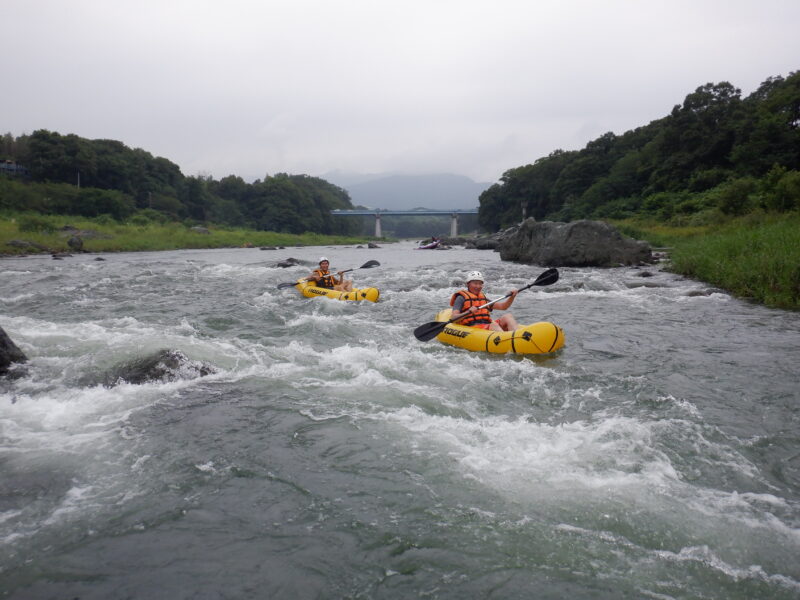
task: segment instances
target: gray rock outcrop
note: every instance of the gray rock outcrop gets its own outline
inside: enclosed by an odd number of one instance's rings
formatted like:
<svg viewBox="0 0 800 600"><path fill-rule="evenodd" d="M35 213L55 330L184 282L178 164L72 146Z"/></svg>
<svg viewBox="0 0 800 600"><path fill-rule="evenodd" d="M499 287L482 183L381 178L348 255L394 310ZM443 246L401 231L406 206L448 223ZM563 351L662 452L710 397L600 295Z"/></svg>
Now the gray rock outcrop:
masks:
<svg viewBox="0 0 800 600"><path fill-rule="evenodd" d="M7 375L13 363L22 363L28 361L25 355L8 336L4 330L0 326L0 376Z"/></svg>
<svg viewBox="0 0 800 600"><path fill-rule="evenodd" d="M604 222L583 220L568 223L552 222L538 222L532 219L527 219L518 227L505 233L500 239L498 247L502 260L549 266L578 267L614 267L622 265L632 265L652 262L650 244L624 237L616 228Z"/></svg>

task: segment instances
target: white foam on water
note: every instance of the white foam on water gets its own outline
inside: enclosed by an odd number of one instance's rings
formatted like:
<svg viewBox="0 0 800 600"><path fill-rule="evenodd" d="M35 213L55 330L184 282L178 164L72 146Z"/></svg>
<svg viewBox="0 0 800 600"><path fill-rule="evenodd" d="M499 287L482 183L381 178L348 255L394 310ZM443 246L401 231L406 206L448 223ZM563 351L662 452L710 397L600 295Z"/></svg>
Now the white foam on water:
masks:
<svg viewBox="0 0 800 600"><path fill-rule="evenodd" d="M646 288L624 288L609 290L588 290L584 289L570 290L556 290L538 291L541 300L552 300L562 298L603 299L611 299L623 301L637 307L646 307L653 301L653 293Z"/></svg>
<svg viewBox="0 0 800 600"><path fill-rule="evenodd" d="M30 299L35 297L35 295L31 293L27 293L21 294L15 296L5 297L0 297L0 302L3 302L5 304L14 304L26 300Z"/></svg>
<svg viewBox="0 0 800 600"><path fill-rule="evenodd" d="M286 274L286 270L279 268L271 268L264 265L255 265L231 264L221 263L202 267L199 273L201 277L218 278L227 280L232 278L237 279L244 277L253 278L263 282L265 286L269 284L281 273ZM288 280L287 281L291 280L291 276Z"/></svg>
<svg viewBox="0 0 800 600"><path fill-rule="evenodd" d="M49 526L60 523L76 514L83 514L90 508L99 508L104 504L99 502L95 494L96 490L93 486L74 486L67 491L63 498L61 503L52 512L47 519L43 521L42 525Z"/></svg>
<svg viewBox="0 0 800 600"><path fill-rule="evenodd" d="M549 490L565 489L593 491L598 489L634 487L648 488L669 486L680 478L665 455L651 446L649 426L621 417L605 419L595 423L577 422L554 425L533 422L526 418L508 419L504 417L487 416L470 420L441 416L426 415L412 406L387 417L419 435L431 440L444 441L447 453L457 460L463 472L496 489L514 494L541 488L544 483Z"/></svg>
<svg viewBox="0 0 800 600"><path fill-rule="evenodd" d="M451 459L455 471L522 506L528 505L535 511L570 511L577 515L595 514L605 505L611 507L628 506L630 511L643 519L649 514L658 519L674 520L671 526L687 535L705 535L729 544L729 532L741 529L754 538L748 542L755 548L775 539L789 551L800 553L800 530L793 525L791 516L798 508L771 494L738 493L734 491L704 487L702 483L689 480L672 463L669 449L663 442L676 430L688 430L687 441L696 444L698 459L711 462L709 469L737 472L760 485L760 474L750 462L722 441L712 442L703 437L702 428L686 421L672 420L643 421L636 418L616 415L609 411L595 411L592 419L554 424L537 422L524 416L513 418L475 414L468 418L429 413L415 405L374 415L413 434L413 445L416 450ZM584 393L595 396L597 390L587 389Z"/></svg>
<svg viewBox="0 0 800 600"><path fill-rule="evenodd" d="M800 581L788 576L780 574L768 574L761 565L750 565L746 567L737 567L725 561L707 546L686 546L678 552L662 551L653 551L654 555L663 560L679 563L692 562L717 571L735 581L756 580L775 585L785 589L800 592Z"/></svg>

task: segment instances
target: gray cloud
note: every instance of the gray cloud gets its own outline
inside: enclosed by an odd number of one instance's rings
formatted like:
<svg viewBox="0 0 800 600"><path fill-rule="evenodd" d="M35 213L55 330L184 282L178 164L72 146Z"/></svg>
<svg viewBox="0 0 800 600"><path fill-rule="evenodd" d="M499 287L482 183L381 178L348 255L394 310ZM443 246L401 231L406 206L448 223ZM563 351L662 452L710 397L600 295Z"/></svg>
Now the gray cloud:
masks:
<svg viewBox="0 0 800 600"><path fill-rule="evenodd" d="M250 181L277 172L320 174L336 169L365 172L452 172L483 181L496 180L506 169L529 163L557 148L576 149L606 131L623 132L663 116L699 85L726 80L750 94L765 78L798 70L800 5L793 0L735 1L536 1L410 0L401 4L364 0L178 1L28 0L3 6L5 61L0 108L4 131L19 135L41 128L93 138L112 138L175 161L186 174L239 175Z"/></svg>

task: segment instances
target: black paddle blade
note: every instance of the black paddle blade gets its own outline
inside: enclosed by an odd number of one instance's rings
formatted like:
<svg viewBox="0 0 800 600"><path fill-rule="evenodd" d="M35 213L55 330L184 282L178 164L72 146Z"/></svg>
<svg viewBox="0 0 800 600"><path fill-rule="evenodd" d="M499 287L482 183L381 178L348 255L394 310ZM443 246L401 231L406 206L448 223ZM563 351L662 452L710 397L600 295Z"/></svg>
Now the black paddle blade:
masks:
<svg viewBox="0 0 800 600"><path fill-rule="evenodd" d="M552 268L545 271L541 274L537 278L533 283L533 285L541 286L550 285L558 281L559 277L559 273L557 269Z"/></svg>
<svg viewBox="0 0 800 600"><path fill-rule="evenodd" d="M448 322L434 321L436 322L429 322L419 326L414 330L414 334L417 339L424 342L434 338L443 331Z"/></svg>
<svg viewBox="0 0 800 600"><path fill-rule="evenodd" d="M369 268L380 266L379 262L375 260L370 260L365 263L360 267L358 267L362 269Z"/></svg>
<svg viewBox="0 0 800 600"><path fill-rule="evenodd" d="M278 290L279 289L284 289L289 287L293 287L297 285L297 282L285 282L277 285Z"/></svg>

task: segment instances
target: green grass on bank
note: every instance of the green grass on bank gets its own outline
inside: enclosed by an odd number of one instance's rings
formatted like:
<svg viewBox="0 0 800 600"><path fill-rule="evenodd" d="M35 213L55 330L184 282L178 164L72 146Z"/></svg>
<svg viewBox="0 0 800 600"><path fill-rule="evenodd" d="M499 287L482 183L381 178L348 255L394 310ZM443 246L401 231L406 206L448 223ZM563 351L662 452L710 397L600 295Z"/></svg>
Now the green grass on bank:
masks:
<svg viewBox="0 0 800 600"><path fill-rule="evenodd" d="M67 243L70 235L61 228L68 226L91 233L83 236L83 250L90 252L151 251L183 249L276 246L303 246L361 244L367 243L370 239L362 237L332 236L310 233L300 235L209 226L209 234L199 233L180 223L159 223L121 224L109 219L89 219L80 217L17 214L13 215L0 215L0 254L30 254L40 252L72 252ZM43 248L8 245L13 240L21 240L39 245Z"/></svg>
<svg viewBox="0 0 800 600"><path fill-rule="evenodd" d="M712 284L740 297L777 308L800 310L800 213L774 214L755 213L720 225L703 227L668 227L654 223L628 221L617 224L625 234L650 242L653 246L669 248L671 271Z"/></svg>

